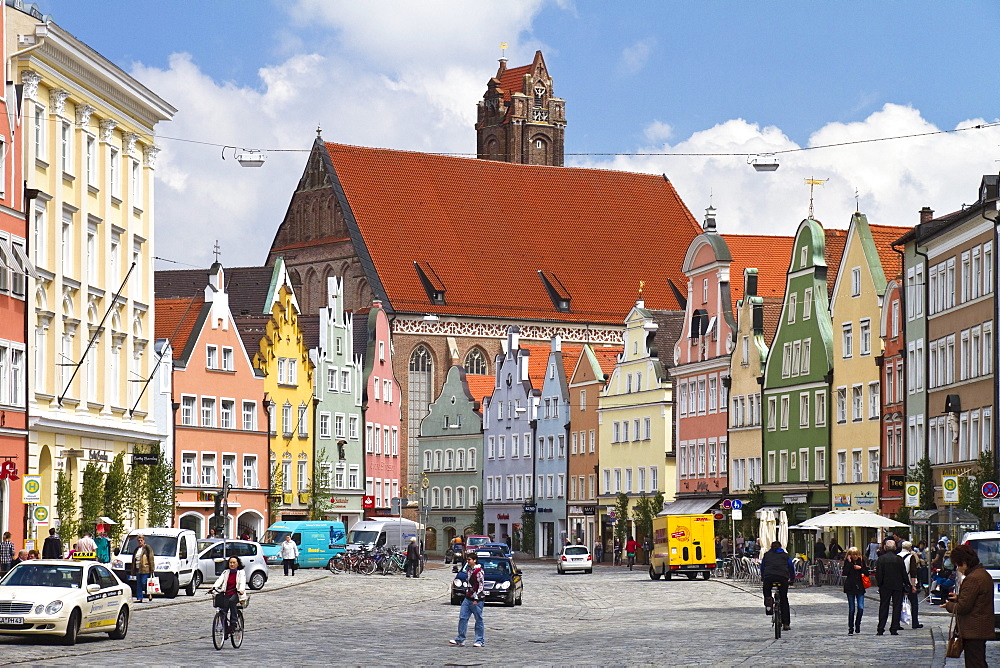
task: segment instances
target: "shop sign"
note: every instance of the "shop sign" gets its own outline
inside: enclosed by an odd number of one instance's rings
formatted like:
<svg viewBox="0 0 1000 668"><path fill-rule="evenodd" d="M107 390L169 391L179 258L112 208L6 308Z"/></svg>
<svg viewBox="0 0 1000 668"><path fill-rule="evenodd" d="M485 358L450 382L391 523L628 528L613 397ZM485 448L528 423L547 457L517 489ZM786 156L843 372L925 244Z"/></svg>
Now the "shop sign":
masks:
<svg viewBox="0 0 1000 668"><path fill-rule="evenodd" d="M88 452L88 456L90 460L95 461L100 461L105 462L109 461L109 459L107 451L95 449L89 449Z"/></svg>
<svg viewBox="0 0 1000 668"><path fill-rule="evenodd" d="M538 507L536 510L537 513L551 513L555 511L551 508Z"/></svg>
<svg viewBox="0 0 1000 668"><path fill-rule="evenodd" d="M133 453L132 458L132 465L155 465L159 464L159 455L155 453ZM107 461L107 456L105 455L103 461ZM90 458L94 458L92 453ZM90 451L94 454L95 451Z"/></svg>
<svg viewBox="0 0 1000 668"><path fill-rule="evenodd" d="M36 504L40 503L41 499L42 477L39 475L25 475L22 486L22 501L26 504Z"/></svg>
<svg viewBox="0 0 1000 668"><path fill-rule="evenodd" d="M596 506L582 506L582 514L585 516L592 516L596 515Z"/></svg>
<svg viewBox="0 0 1000 668"><path fill-rule="evenodd" d="M905 489L905 475L888 475L888 489L891 491L901 491Z"/></svg>
<svg viewBox="0 0 1000 668"><path fill-rule="evenodd" d="M807 502L807 494L787 494L782 496L783 504L801 504Z"/></svg>
<svg viewBox="0 0 1000 668"><path fill-rule="evenodd" d="M345 497L331 497L330 502L332 508L348 508L350 500Z"/></svg>
<svg viewBox="0 0 1000 668"><path fill-rule="evenodd" d="M855 502L859 508L873 508L876 504L876 500L875 495L871 492L865 492L855 496Z"/></svg>
<svg viewBox="0 0 1000 668"><path fill-rule="evenodd" d="M440 520L444 523L449 524L457 522L457 517L455 516L443 516Z"/></svg>
<svg viewBox="0 0 1000 668"><path fill-rule="evenodd" d="M509 514L503 513L505 514L498 514L497 517L498 521L510 520Z"/></svg>
<svg viewBox="0 0 1000 668"><path fill-rule="evenodd" d="M839 494L834 495L834 507L838 507L842 508L851 506L851 495Z"/></svg>
<svg viewBox="0 0 1000 668"><path fill-rule="evenodd" d="M0 480L5 480L16 481L20 479L17 473L16 463L12 461L8 460L0 463Z"/></svg>

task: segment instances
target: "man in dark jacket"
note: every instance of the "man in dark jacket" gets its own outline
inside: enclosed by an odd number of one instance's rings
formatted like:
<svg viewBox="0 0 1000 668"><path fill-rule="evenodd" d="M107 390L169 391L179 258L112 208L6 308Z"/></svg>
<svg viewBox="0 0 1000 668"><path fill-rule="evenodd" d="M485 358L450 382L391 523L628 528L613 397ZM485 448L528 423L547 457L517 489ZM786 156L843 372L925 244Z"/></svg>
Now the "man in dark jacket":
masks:
<svg viewBox="0 0 1000 668"><path fill-rule="evenodd" d="M419 577L420 552L416 537L411 537L410 541L407 547L405 559L405 571L407 579L411 577L415 578Z"/></svg>
<svg viewBox="0 0 1000 668"><path fill-rule="evenodd" d="M794 567L792 561L783 549L779 541L773 541L770 549L764 555L761 562L761 572L766 613L769 615L773 614L774 602L772 595L772 586L777 584L781 618L784 630L790 630L790 610L787 596L789 583L794 580Z"/></svg>
<svg viewBox="0 0 1000 668"><path fill-rule="evenodd" d="M994 639L994 587L992 578L987 570L982 565L975 550L967 545L959 545L952 550L951 559L955 566L965 577L957 594L951 593L945 606L948 611L955 613L959 635L964 640L965 666L986 666L986 641Z"/></svg>
<svg viewBox="0 0 1000 668"><path fill-rule="evenodd" d="M61 559L63 556L63 547L61 541L56 534L56 528L50 528L48 537L44 540L42 554L42 559Z"/></svg>
<svg viewBox="0 0 1000 668"><path fill-rule="evenodd" d="M904 592L909 590L909 580L903 560L896 552L896 544L892 539L885 541L883 554L877 559L875 567L876 582L878 586L880 599L879 619L877 629L877 635L883 635L891 604L892 607L892 617L889 631L893 635L897 635L901 626L900 619Z"/></svg>

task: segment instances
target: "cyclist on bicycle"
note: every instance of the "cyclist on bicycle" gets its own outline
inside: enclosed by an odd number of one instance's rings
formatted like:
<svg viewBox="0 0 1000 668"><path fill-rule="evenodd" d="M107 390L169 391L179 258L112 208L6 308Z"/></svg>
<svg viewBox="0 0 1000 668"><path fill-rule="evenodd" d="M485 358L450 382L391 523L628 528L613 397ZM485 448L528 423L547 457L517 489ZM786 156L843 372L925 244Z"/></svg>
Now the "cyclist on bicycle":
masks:
<svg viewBox="0 0 1000 668"><path fill-rule="evenodd" d="M616 538L613 543L613 564L616 566L621 565L622 549L622 544L620 539Z"/></svg>
<svg viewBox="0 0 1000 668"><path fill-rule="evenodd" d="M240 600L246 596L246 578L241 560L236 555L228 558L228 568L224 570L212 587L212 593L216 594L215 599L215 606L228 612L229 622L227 626L226 637L236 628L238 620L237 613Z"/></svg>
<svg viewBox="0 0 1000 668"><path fill-rule="evenodd" d="M638 548L638 544L630 534L625 546L625 550L628 561L628 569L632 571L635 560L636 553Z"/></svg>
<svg viewBox="0 0 1000 668"><path fill-rule="evenodd" d="M794 581L794 568L792 560L782 548L782 544L778 540L771 542L771 549L764 554L761 563L760 570L763 583L764 600L766 614L770 615L774 613L774 601L772 595L772 586L777 585L781 619L783 630L790 630L790 613L787 595L790 582Z"/></svg>

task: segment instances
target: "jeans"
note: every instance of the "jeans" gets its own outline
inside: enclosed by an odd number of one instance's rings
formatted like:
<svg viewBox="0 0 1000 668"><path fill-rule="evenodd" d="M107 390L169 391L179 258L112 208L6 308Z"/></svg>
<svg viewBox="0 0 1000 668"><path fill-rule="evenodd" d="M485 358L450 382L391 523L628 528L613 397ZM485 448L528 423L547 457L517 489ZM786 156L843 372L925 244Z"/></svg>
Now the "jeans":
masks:
<svg viewBox="0 0 1000 668"><path fill-rule="evenodd" d="M774 602L771 591L773 583L778 585L778 602L780 606L780 611L782 624L787 626L790 625L790 610L787 596L789 583L787 578L764 577L763 582L763 589L765 602L765 606L773 608Z"/></svg>
<svg viewBox="0 0 1000 668"><path fill-rule="evenodd" d="M860 626L860 621L863 615L865 599L864 591L859 592L852 592L847 594L848 602L849 606L848 619L849 628L854 628ZM854 614L857 609L857 615Z"/></svg>
<svg viewBox="0 0 1000 668"><path fill-rule="evenodd" d="M136 580L136 600L142 602L146 597L147 581L151 574L139 573Z"/></svg>
<svg viewBox="0 0 1000 668"><path fill-rule="evenodd" d="M462 602L459 615L458 634L455 640L459 643L465 642L468 623L470 616L475 616L475 626L476 642L485 643L485 628L483 617L484 602L476 602L466 598Z"/></svg>

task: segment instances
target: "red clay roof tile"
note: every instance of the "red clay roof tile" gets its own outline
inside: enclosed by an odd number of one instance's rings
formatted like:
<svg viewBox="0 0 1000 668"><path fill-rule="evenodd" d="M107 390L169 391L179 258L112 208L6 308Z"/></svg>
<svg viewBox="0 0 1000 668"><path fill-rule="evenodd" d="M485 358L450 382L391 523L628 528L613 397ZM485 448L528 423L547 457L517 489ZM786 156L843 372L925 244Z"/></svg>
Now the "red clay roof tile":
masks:
<svg viewBox="0 0 1000 668"><path fill-rule="evenodd" d="M203 295L196 295L192 297L155 299L155 335L157 339L169 339L175 357L179 357L186 347L205 303Z"/></svg>
<svg viewBox="0 0 1000 668"><path fill-rule="evenodd" d="M899 238L912 228L880 225L869 224L875 246L880 258L885 277L887 282L893 280L902 270L902 259L900 254L893 250L892 244Z"/></svg>
<svg viewBox="0 0 1000 668"><path fill-rule="evenodd" d="M496 382L496 376L488 374L484 375L480 374L466 374L466 378L473 400L482 402L487 397L491 396L495 390Z"/></svg>
<svg viewBox="0 0 1000 668"><path fill-rule="evenodd" d="M733 259L730 265L730 290L732 297L734 311L738 300L742 299L745 285L743 273L746 268L756 268L758 272L757 295L763 297L783 297L785 288L788 264L791 254L794 238L790 236L776 236L727 234L722 235L728 246Z"/></svg>

